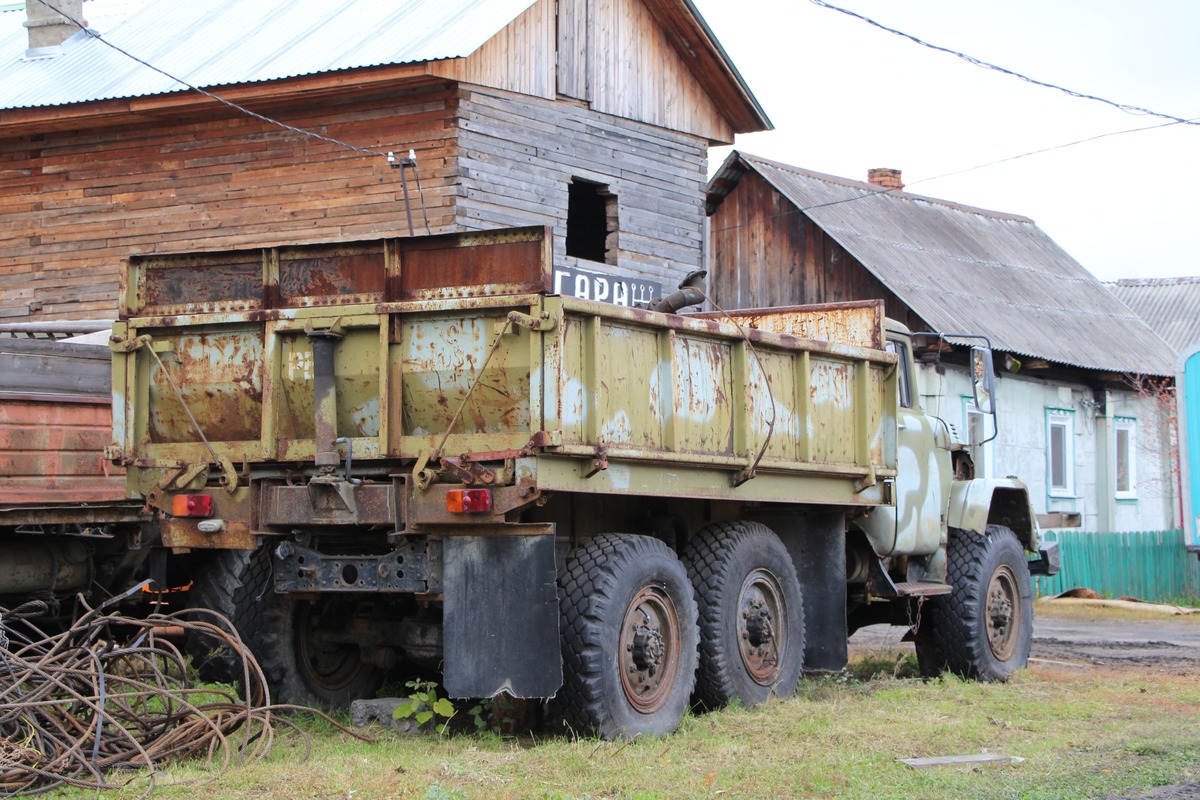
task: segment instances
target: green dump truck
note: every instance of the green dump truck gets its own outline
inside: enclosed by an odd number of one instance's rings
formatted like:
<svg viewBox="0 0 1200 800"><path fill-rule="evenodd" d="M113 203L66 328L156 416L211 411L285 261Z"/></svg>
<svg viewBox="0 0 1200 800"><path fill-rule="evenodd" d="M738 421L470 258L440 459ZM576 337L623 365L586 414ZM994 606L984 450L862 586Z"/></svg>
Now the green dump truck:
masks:
<svg viewBox="0 0 1200 800"><path fill-rule="evenodd" d="M107 453L156 517L152 577L168 588L191 584L190 603L226 613L261 661L277 700L334 705L371 694L393 665L438 672L452 697L546 698L572 729L618 737L671 732L689 705L751 704L793 692L805 671L839 670L846 663L848 633L880 620L910 624L922 667L1002 680L1027 661L1032 625L1030 571L1054 569L1053 553L1041 550L1026 490L1018 480L973 480L968 455L944 424L919 410L908 331L885 320L879 302L687 316L554 296L550 231L523 228L427 237L130 259L113 339L114 443ZM991 394L990 352L977 348L980 391Z"/></svg>

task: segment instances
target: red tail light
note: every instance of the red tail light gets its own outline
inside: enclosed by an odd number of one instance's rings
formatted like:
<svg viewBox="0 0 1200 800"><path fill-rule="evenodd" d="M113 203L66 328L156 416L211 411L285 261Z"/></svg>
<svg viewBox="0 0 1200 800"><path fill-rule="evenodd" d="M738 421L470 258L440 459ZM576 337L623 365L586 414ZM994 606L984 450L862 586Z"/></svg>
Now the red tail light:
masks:
<svg viewBox="0 0 1200 800"><path fill-rule="evenodd" d="M208 517L212 515L213 509L213 498L208 495L176 495L172 497L171 513L178 517Z"/></svg>
<svg viewBox="0 0 1200 800"><path fill-rule="evenodd" d="M465 490L451 490L447 492L446 499L447 510L452 513L481 513L490 511L492 506L492 497L489 489L467 489Z"/></svg>

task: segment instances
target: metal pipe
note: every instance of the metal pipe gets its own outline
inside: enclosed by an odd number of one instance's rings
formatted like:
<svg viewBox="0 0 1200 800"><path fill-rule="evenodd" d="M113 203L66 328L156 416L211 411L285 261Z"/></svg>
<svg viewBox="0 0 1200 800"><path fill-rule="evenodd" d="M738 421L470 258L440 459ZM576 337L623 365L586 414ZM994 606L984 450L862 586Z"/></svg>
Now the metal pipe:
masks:
<svg viewBox="0 0 1200 800"><path fill-rule="evenodd" d="M43 592L74 591L86 586L90 578L89 547L80 541L58 541L54 542L31 538L5 541L0 551L4 554L0 560L0 595L23 595Z"/></svg>

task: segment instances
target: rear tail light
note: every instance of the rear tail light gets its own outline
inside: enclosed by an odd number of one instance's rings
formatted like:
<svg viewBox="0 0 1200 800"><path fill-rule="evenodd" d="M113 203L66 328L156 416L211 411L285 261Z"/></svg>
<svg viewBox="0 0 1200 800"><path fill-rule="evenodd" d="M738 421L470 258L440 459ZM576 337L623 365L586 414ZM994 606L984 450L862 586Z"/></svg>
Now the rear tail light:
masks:
<svg viewBox="0 0 1200 800"><path fill-rule="evenodd" d="M172 515L179 517L210 517L213 511L213 498L209 495L190 494L173 496L171 510Z"/></svg>
<svg viewBox="0 0 1200 800"><path fill-rule="evenodd" d="M446 493L446 508L451 513L481 513L490 511L492 507L492 497L489 489L467 489L463 490L451 490Z"/></svg>

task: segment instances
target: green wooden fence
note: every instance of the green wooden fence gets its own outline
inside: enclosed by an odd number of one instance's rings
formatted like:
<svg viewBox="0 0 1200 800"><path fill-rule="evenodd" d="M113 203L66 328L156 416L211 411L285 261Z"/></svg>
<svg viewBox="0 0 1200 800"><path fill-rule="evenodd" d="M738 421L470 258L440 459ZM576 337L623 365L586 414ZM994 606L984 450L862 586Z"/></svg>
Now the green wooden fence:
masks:
<svg viewBox="0 0 1200 800"><path fill-rule="evenodd" d="M1045 541L1058 541L1062 559L1062 569L1055 577L1035 577L1035 590L1040 595L1055 595L1073 588L1086 587L1108 597L1130 596L1153 602L1171 602L1185 598L1200 599L1200 558L1185 549L1183 530L1132 532L1090 532L1074 530L1042 531Z"/></svg>

